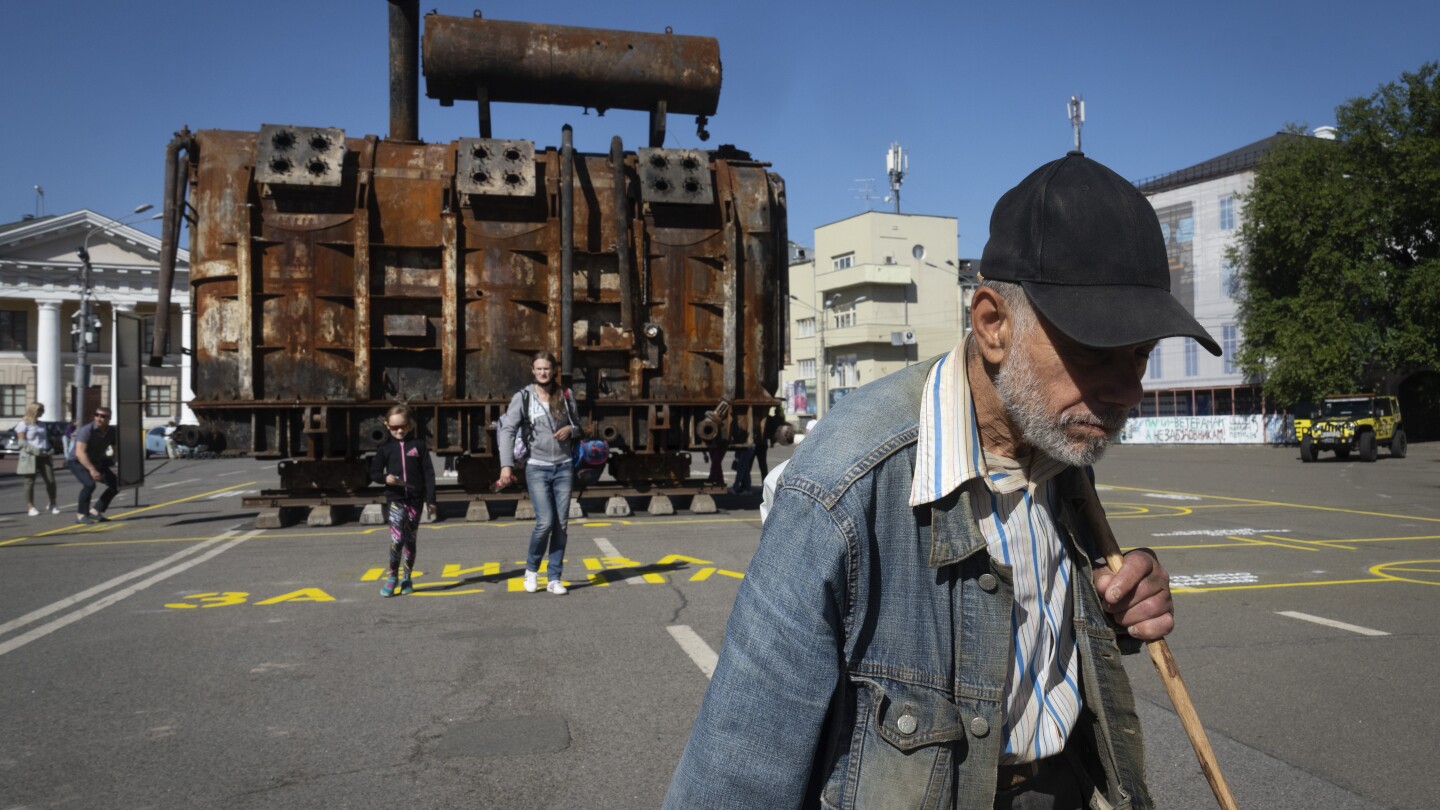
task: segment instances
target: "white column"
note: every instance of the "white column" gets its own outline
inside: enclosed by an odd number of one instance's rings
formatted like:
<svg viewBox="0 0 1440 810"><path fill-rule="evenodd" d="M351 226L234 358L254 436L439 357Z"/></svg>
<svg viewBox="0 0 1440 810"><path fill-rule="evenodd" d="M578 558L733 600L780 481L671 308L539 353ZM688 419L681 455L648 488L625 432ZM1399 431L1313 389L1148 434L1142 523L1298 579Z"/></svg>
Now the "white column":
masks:
<svg viewBox="0 0 1440 810"><path fill-rule="evenodd" d="M59 313L61 302L57 300L36 300L38 311L36 357L36 400L45 407L44 421L62 421L66 419L62 383L63 369L61 353L62 334Z"/></svg>
<svg viewBox="0 0 1440 810"><path fill-rule="evenodd" d="M191 323L191 309L187 302L180 305L181 321L180 327L182 352L181 359L180 395L181 401L178 420L180 424L197 424L198 421L188 405L194 397L192 386Z"/></svg>
<svg viewBox="0 0 1440 810"><path fill-rule="evenodd" d="M118 314L133 314L135 309L135 302L111 301L112 315L110 327L111 341L111 360L108 385L109 403L112 415L112 422L118 420L120 416L118 397L117 372L114 361L114 357L117 347L118 329ZM118 425L118 427L130 429L135 426ZM144 390L142 385L141 396L144 397Z"/></svg>

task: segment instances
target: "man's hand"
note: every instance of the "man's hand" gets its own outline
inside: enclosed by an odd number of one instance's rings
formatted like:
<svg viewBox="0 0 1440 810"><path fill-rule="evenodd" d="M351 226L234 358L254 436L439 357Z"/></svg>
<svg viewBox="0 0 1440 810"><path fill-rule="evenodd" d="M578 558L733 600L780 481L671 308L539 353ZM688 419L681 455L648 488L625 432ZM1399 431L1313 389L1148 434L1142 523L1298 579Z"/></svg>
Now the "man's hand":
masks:
<svg viewBox="0 0 1440 810"><path fill-rule="evenodd" d="M392 474L387 474L386 479L386 483L389 485L398 485L401 483L401 479L397 477Z"/></svg>
<svg viewBox="0 0 1440 810"><path fill-rule="evenodd" d="M554 438L559 442L564 442L572 435L572 426L566 425L555 431Z"/></svg>
<svg viewBox="0 0 1440 810"><path fill-rule="evenodd" d="M1108 568L1097 567L1094 574L1094 583L1103 605L1114 621L1132 637L1145 641L1152 641L1162 638L1173 630L1174 622L1172 595L1169 586L1169 576L1150 549L1138 549L1124 554L1124 562L1119 572L1112 574Z"/></svg>

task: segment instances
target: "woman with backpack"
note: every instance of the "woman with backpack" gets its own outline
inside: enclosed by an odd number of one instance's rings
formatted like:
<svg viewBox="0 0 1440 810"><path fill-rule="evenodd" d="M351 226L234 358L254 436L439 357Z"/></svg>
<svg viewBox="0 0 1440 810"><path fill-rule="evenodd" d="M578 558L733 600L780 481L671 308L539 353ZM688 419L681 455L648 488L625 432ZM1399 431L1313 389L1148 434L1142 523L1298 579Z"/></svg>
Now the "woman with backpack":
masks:
<svg viewBox="0 0 1440 810"><path fill-rule="evenodd" d="M534 593L538 587L538 572L548 544L547 591L558 596L568 593L562 579L570 500L574 485L574 447L580 436L578 412L569 393L561 389L556 378L558 364L553 354L543 350L534 355L531 368L534 383L523 388L512 397L497 434L502 467L497 485L502 489L515 481L516 449L524 451L526 485L536 513L536 524L531 536L524 578L524 590ZM515 442L518 431L521 441Z"/></svg>
<svg viewBox="0 0 1440 810"><path fill-rule="evenodd" d="M395 405L386 413L386 425L389 437L379 445L371 463L371 478L374 483L386 485L387 519L392 537L387 572L381 592L384 597L414 592L411 577L416 556L418 528L421 508L435 509L435 477L429 449L424 441L410 436L411 415L408 406Z"/></svg>
<svg viewBox="0 0 1440 810"><path fill-rule="evenodd" d="M53 464L53 450L50 443L50 434L47 426L39 422L44 413L44 405L35 401L27 406L22 422L16 425L15 431L20 442L20 452L16 472L25 479L24 490L29 516L33 517L41 514L34 504L34 487L37 474L44 480L49 500L48 512L59 515L60 509L56 502L56 483Z"/></svg>

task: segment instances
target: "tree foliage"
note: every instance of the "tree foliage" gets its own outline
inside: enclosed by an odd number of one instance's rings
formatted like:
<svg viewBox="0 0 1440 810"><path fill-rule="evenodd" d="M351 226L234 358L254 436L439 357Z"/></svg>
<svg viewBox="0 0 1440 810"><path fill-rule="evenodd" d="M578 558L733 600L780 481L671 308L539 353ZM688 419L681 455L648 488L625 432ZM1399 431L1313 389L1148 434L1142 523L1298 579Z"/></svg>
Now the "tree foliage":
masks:
<svg viewBox="0 0 1440 810"><path fill-rule="evenodd" d="M1299 129L1277 142L1260 162L1252 189L1243 197L1244 215L1232 261L1241 268L1239 296L1243 343L1238 357L1242 370L1263 380L1267 397L1282 402L1309 401L1326 394L1373 387L1385 373L1440 366L1440 168L1440 63L1430 62L1365 98L1353 99L1336 109L1337 140L1305 137Z"/></svg>

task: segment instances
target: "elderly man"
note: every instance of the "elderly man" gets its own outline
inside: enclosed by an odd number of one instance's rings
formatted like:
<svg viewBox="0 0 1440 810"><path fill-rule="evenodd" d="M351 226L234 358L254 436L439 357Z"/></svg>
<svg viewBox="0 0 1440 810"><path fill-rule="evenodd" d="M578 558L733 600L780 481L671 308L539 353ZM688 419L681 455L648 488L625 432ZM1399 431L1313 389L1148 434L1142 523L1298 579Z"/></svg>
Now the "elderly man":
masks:
<svg viewBox="0 0 1440 810"><path fill-rule="evenodd" d="M1219 355L1214 341L1171 295L1166 250L1154 209L1126 180L1076 151L1035 171L998 201L980 268L986 280L972 300L972 331L951 353L871 383L845 398L803 443L786 469L728 625L722 655L666 799L666 807L1148 808L1140 730L1119 652L1167 634L1174 626L1168 576L1149 550L1132 551L1114 576L1106 570L1081 507L1092 486L1090 467L1142 397L1141 377L1157 340L1187 335Z"/></svg>

